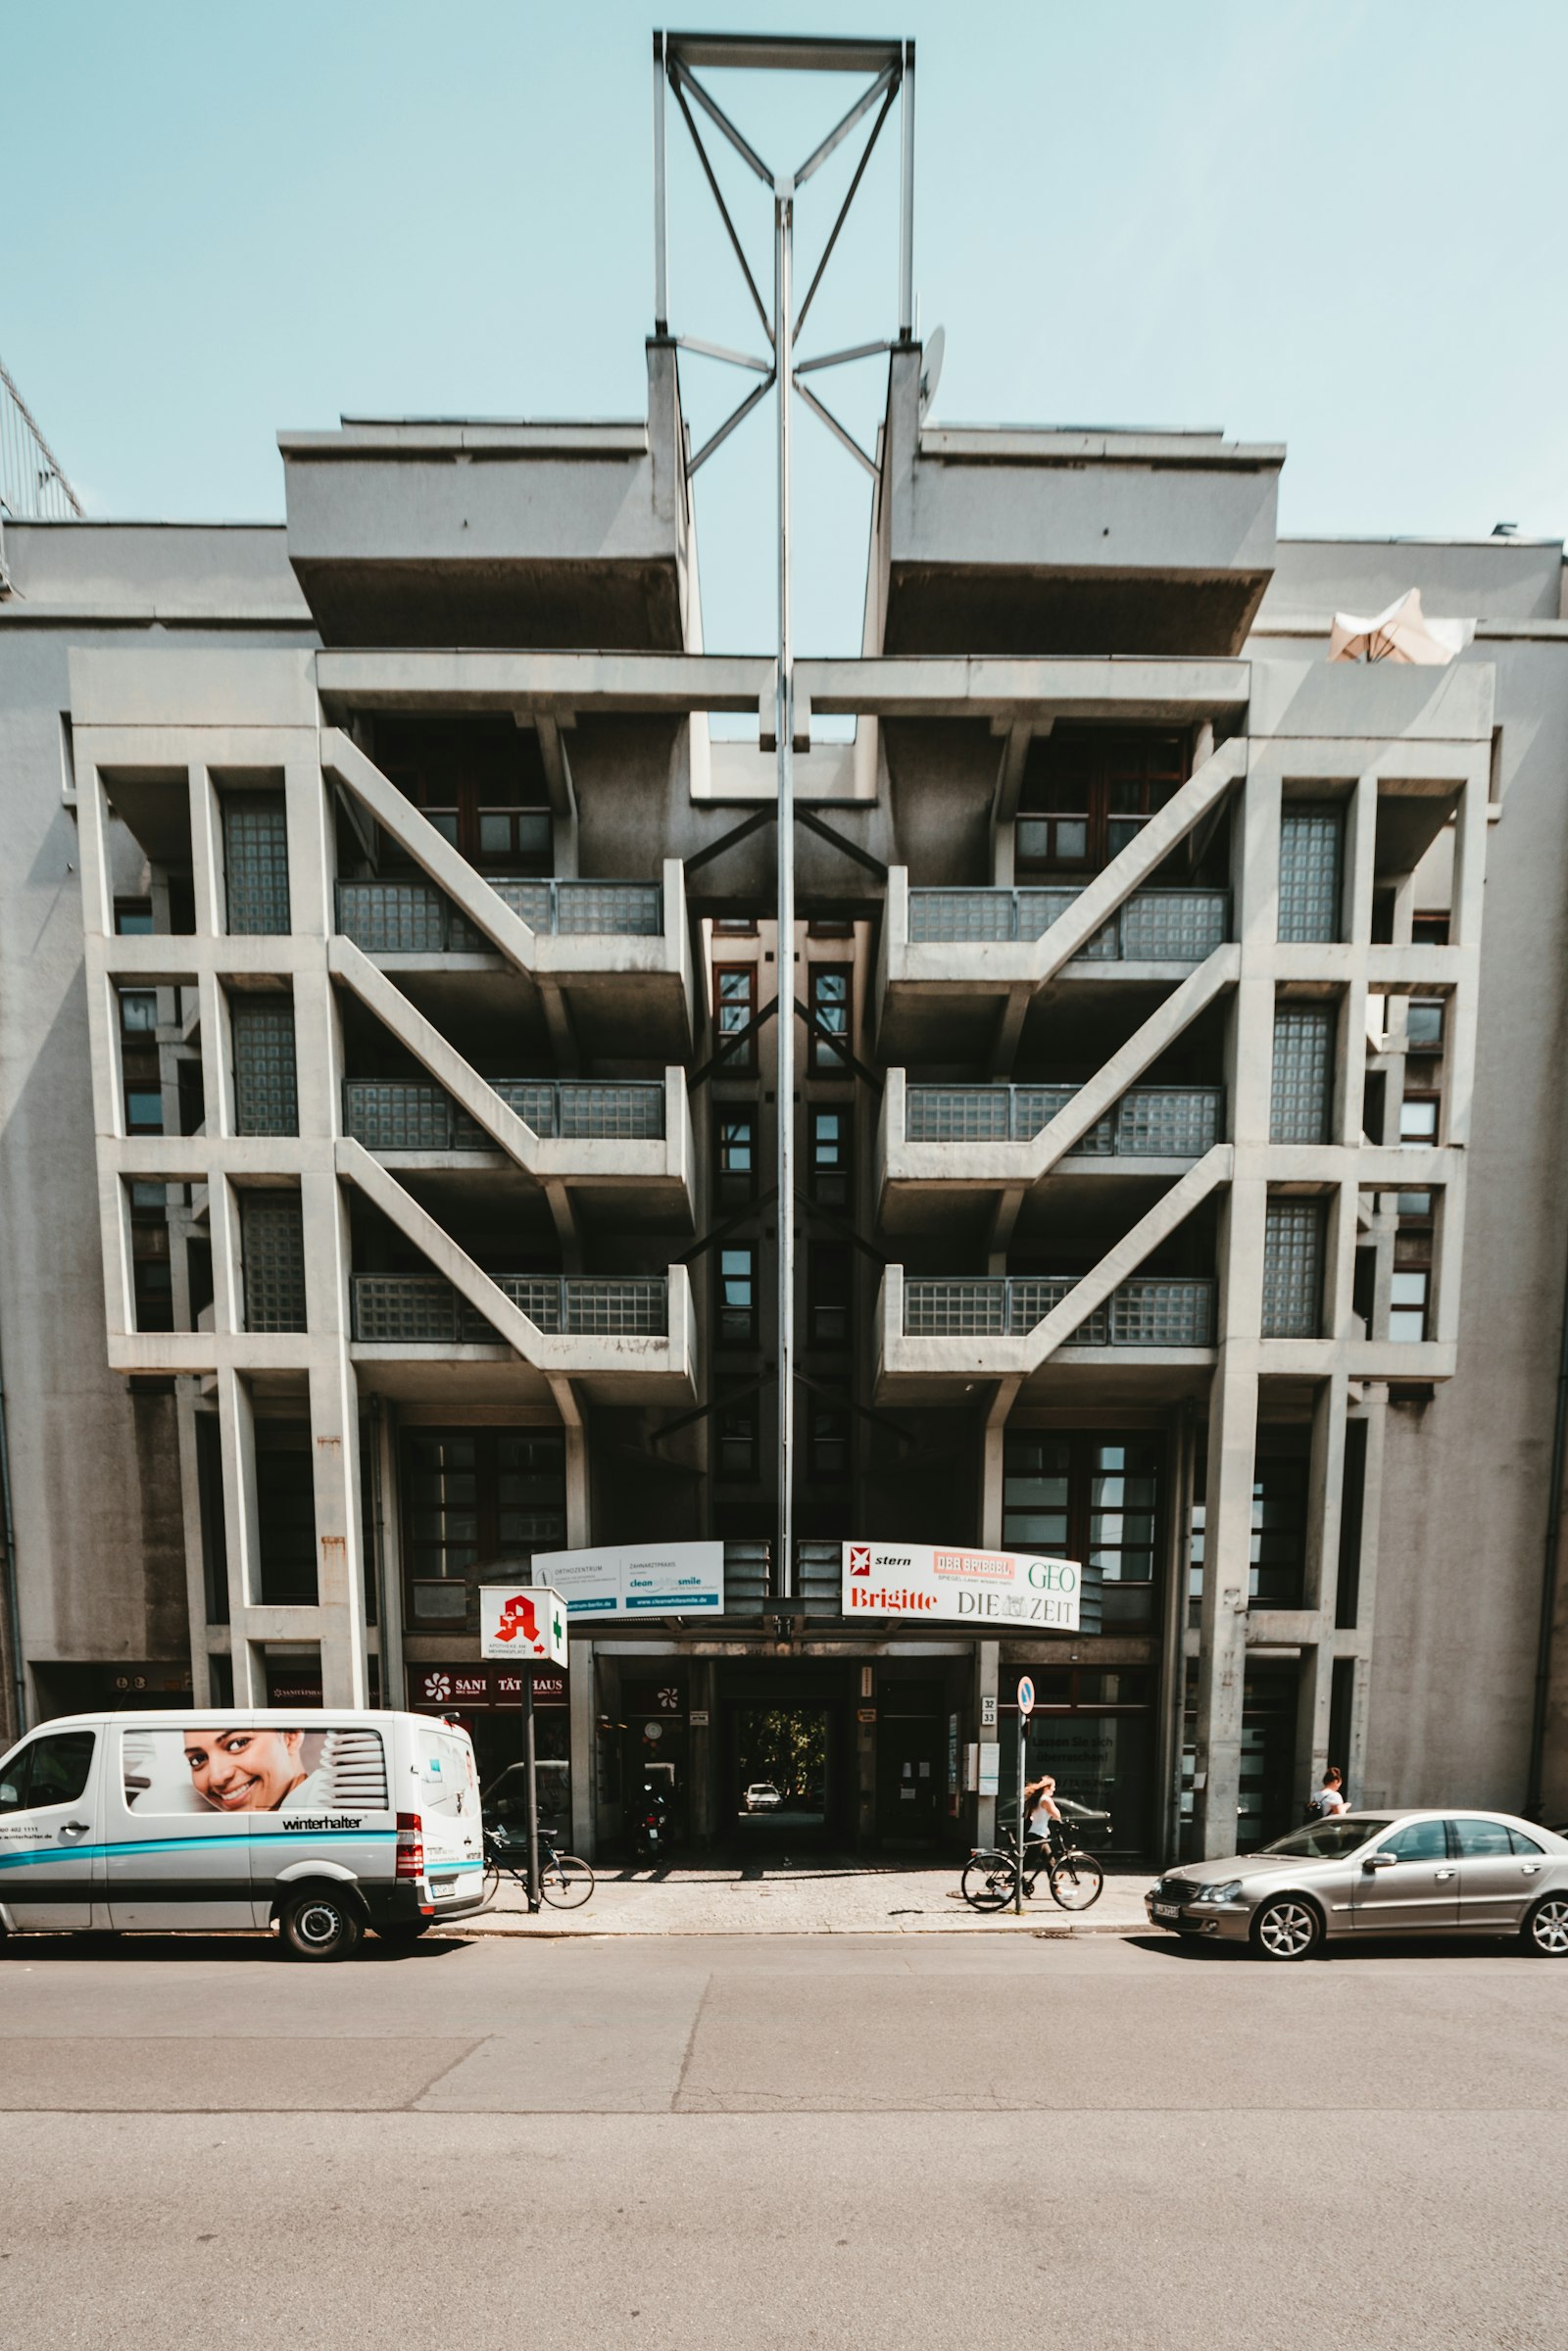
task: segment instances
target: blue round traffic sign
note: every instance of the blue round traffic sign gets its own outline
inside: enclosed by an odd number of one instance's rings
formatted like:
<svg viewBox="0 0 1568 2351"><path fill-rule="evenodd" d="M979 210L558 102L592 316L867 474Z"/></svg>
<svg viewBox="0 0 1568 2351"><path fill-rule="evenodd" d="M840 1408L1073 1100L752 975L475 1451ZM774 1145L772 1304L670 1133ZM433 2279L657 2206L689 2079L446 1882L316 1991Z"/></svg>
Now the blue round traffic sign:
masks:
<svg viewBox="0 0 1568 2351"><path fill-rule="evenodd" d="M1027 1717L1031 1714L1035 1703L1035 1690L1031 1677L1025 1676L1020 1678L1017 1690L1017 1703L1020 1714Z"/></svg>

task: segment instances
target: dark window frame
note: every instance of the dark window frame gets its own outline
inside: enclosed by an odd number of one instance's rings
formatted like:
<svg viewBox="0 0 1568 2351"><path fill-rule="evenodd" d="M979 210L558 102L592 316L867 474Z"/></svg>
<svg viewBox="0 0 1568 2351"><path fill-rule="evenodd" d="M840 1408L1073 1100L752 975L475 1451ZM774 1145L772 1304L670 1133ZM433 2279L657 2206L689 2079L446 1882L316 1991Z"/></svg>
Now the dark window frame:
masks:
<svg viewBox="0 0 1568 2351"><path fill-rule="evenodd" d="M739 1033L756 1019L758 1006L758 966L753 960L742 963L714 963L712 970L712 1024L715 1053L721 1051L727 1038ZM756 1040L754 1035L743 1047L724 1052L717 1068L725 1075L753 1074L757 1066ZM725 1019L738 1009L743 1015L740 1020Z"/></svg>

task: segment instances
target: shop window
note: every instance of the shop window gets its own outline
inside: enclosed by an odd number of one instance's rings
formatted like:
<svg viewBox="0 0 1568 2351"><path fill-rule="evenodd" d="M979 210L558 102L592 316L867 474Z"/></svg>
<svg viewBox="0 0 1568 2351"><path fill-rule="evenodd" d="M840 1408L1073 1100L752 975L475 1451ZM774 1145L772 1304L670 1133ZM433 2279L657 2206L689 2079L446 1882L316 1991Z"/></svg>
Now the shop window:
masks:
<svg viewBox="0 0 1568 2351"><path fill-rule="evenodd" d="M847 1245L835 1242L811 1242L808 1258L808 1336L812 1347L837 1349L849 1346L851 1334L852 1287L851 1251Z"/></svg>
<svg viewBox="0 0 1568 2351"><path fill-rule="evenodd" d="M256 1492L261 1598L265 1605L315 1605L318 1599L317 1551L313 1447L309 1424L256 1421Z"/></svg>
<svg viewBox="0 0 1568 2351"><path fill-rule="evenodd" d="M1187 780L1187 748L1184 736L1154 732L1133 733L1061 727L1030 746L1015 838L1019 865L1066 874L1099 870L1118 855Z"/></svg>
<svg viewBox="0 0 1568 2351"><path fill-rule="evenodd" d="M749 1347L758 1345L757 1251L752 1244L723 1248L719 1252L718 1281L717 1338L720 1347Z"/></svg>
<svg viewBox="0 0 1568 2351"><path fill-rule="evenodd" d="M1431 1268L1406 1266L1394 1270L1391 1279L1391 1300L1389 1320L1389 1337L1392 1342L1412 1344L1424 1342L1427 1337L1431 1287Z"/></svg>
<svg viewBox="0 0 1568 2351"><path fill-rule="evenodd" d="M850 1041L853 993L853 967L815 963L809 967L810 1069L819 1076L848 1074L847 1053ZM833 1039L843 1040L842 1046L832 1043Z"/></svg>
<svg viewBox="0 0 1568 2351"><path fill-rule="evenodd" d="M721 1103L717 1108L717 1180L720 1204L732 1209L756 1197L758 1143L756 1111L750 1107L736 1108Z"/></svg>
<svg viewBox="0 0 1568 2351"><path fill-rule="evenodd" d="M468 1586L491 1567L527 1566L534 1552L563 1546L566 1531L564 1441L558 1432L494 1428L474 1431L407 1431L402 1442L402 1495L411 1622L462 1624L468 1618Z"/></svg>
<svg viewBox="0 0 1568 2351"><path fill-rule="evenodd" d="M1128 1854L1147 1850L1152 1797L1153 1680L1146 1670L1036 1666L1029 1669L1035 1682L1037 1702L1026 1733L1025 1773L1030 1780L1048 1772L1055 1776L1058 1796L1108 1817L1108 1828L1097 1825L1093 1839L1102 1849ZM1017 1741L1014 1716L1000 1742L999 1820L1011 1821L1017 1802ZM1003 1708L1015 1709L1018 1667L1007 1667L998 1686Z"/></svg>
<svg viewBox="0 0 1568 2351"><path fill-rule="evenodd" d="M1435 1094L1407 1094L1400 1102L1399 1145L1415 1148L1433 1148L1438 1142L1440 1097Z"/></svg>
<svg viewBox="0 0 1568 2351"><path fill-rule="evenodd" d="M821 1206L843 1212L850 1207L850 1145L852 1112L845 1108L817 1109L810 1111L809 1186L811 1199Z"/></svg>
<svg viewBox="0 0 1568 2351"><path fill-rule="evenodd" d="M740 1075L756 1069L756 1038L723 1052L726 1043L745 1034L756 1015L757 966L753 963L715 966L713 972L713 1024L718 1048L724 1054L718 1066L725 1075Z"/></svg>
<svg viewBox="0 0 1568 2351"><path fill-rule="evenodd" d="M1261 1455L1254 1461L1250 1560L1250 1602L1262 1607L1299 1608L1302 1604L1305 1566L1308 1462L1304 1453Z"/></svg>

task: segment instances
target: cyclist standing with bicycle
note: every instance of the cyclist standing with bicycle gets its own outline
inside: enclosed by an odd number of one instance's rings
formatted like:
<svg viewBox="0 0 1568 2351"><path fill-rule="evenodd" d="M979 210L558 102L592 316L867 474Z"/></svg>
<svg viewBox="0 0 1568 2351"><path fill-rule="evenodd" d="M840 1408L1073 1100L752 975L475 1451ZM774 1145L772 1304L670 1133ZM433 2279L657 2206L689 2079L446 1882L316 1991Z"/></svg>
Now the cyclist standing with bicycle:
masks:
<svg viewBox="0 0 1568 2351"><path fill-rule="evenodd" d="M1062 1816L1054 1800L1055 1781L1054 1775L1047 1774L1025 1787L1020 1809L1025 1822L1027 1839L1050 1846L1053 1824L1059 1828L1062 1824Z"/></svg>

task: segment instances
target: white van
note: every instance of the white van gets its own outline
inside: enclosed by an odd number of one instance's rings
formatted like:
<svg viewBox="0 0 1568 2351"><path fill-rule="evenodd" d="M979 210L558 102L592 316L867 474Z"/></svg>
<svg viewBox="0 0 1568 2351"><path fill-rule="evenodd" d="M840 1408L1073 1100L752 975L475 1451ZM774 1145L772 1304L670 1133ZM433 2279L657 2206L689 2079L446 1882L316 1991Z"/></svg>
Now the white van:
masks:
<svg viewBox="0 0 1568 2351"><path fill-rule="evenodd" d="M368 1925L384 1939L410 1941L438 1922L468 1916L486 1906L480 1800L471 1740L462 1728L413 1713L326 1709L309 1714L214 1706L205 1710L87 1715L50 1720L0 1759L0 1929L7 1932L255 1930L276 1922L284 1945L296 1957L324 1961L350 1955Z"/></svg>

